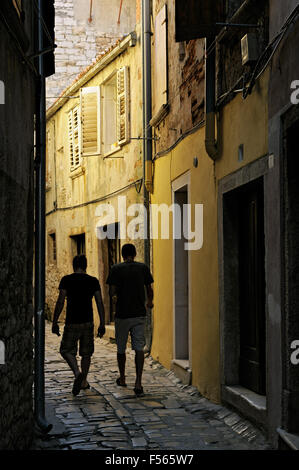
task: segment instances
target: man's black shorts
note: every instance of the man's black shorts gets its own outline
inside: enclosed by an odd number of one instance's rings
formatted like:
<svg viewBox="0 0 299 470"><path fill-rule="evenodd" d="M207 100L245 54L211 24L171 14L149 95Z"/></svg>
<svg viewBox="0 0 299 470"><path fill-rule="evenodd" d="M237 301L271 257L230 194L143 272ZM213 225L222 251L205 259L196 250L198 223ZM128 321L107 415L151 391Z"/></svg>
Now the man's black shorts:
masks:
<svg viewBox="0 0 299 470"><path fill-rule="evenodd" d="M76 356L78 348L78 341L79 343L79 354L81 357L86 356L92 356L94 349L94 327L93 323L83 323L81 324L69 324L65 325L62 339L60 348L60 352L63 356L66 353Z"/></svg>

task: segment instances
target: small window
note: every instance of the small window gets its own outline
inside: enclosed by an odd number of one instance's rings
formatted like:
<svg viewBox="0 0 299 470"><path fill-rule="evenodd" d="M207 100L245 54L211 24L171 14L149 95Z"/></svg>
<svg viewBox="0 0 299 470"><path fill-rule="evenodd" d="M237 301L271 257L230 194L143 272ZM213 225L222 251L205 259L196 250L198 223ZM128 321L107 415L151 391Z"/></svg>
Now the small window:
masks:
<svg viewBox="0 0 299 470"><path fill-rule="evenodd" d="M71 236L72 252L73 257L77 255L86 254L85 241L85 233L77 235L74 236Z"/></svg>
<svg viewBox="0 0 299 470"><path fill-rule="evenodd" d="M48 258L49 264L57 264L57 252L56 237L56 233L54 232L49 234L48 254Z"/></svg>
<svg viewBox="0 0 299 470"><path fill-rule="evenodd" d="M102 140L103 152L106 154L114 150L129 141L129 80L128 67L122 67L112 77L101 86L102 110L103 119L102 120Z"/></svg>
<svg viewBox="0 0 299 470"><path fill-rule="evenodd" d="M102 125L102 141L103 153L105 154L112 151L118 147L117 136L117 126L116 128L117 120L117 76L116 74L101 87L102 97L103 116Z"/></svg>
<svg viewBox="0 0 299 470"><path fill-rule="evenodd" d="M81 164L80 151L80 123L79 110L79 106L74 107L68 114L68 124L69 146L70 167L72 171L77 168Z"/></svg>

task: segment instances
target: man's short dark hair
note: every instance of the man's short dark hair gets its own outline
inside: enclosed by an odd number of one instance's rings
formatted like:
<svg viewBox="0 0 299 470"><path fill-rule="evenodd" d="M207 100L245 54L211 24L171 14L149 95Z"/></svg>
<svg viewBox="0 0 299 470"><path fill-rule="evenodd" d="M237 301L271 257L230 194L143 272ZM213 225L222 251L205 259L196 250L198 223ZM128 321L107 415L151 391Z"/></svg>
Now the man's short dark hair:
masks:
<svg viewBox="0 0 299 470"><path fill-rule="evenodd" d="M87 266L87 260L85 255L83 254L79 255L78 255L73 258L73 269L75 270L81 268L82 270L86 270Z"/></svg>
<svg viewBox="0 0 299 470"><path fill-rule="evenodd" d="M136 249L134 245L132 244L124 244L122 248L122 255L124 259L125 259L129 257L135 257L136 255Z"/></svg>

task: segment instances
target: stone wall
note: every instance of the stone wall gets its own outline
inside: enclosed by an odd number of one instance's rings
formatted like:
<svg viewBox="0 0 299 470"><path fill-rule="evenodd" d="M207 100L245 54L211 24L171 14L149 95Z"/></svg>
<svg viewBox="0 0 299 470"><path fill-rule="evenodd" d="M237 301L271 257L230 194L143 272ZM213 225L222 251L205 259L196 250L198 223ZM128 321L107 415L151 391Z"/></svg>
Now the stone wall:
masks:
<svg viewBox="0 0 299 470"><path fill-rule="evenodd" d="M55 0L55 42L57 46L55 53L56 67L56 73L47 80L47 106L51 105L65 88L70 84L82 70L92 63L98 54L110 48L113 43L118 39L131 32L135 29L136 19L136 0L127 0L123 4L120 12L120 0L98 0L93 4L90 18L90 1L86 0Z"/></svg>
<svg viewBox="0 0 299 470"><path fill-rule="evenodd" d="M33 249L33 128L34 102L34 77L4 25L0 19L0 79L5 85L5 104L0 105L0 269L0 290L1 294L0 313L0 340L5 344L5 364L0 364L0 450L18 450L28 448L32 440L34 424L32 404L33 362L33 343L32 322L33 318L32 295ZM31 2L26 2L26 7L30 6Z"/></svg>
<svg viewBox="0 0 299 470"><path fill-rule="evenodd" d="M168 113L164 118L153 124L155 135L159 140L154 143L154 153L155 157L160 155L172 146L176 144L182 135L204 120L204 85L205 81L204 68L204 40L194 40L178 43L173 40L175 33L175 2L172 0L167 3L167 29L168 47L166 51L168 67L168 78L167 82L168 94ZM156 59L155 54L155 43L157 35L153 25L152 50L152 77L159 72L156 69L159 63ZM153 12L155 17L161 9L165 2L162 0L156 0L153 4ZM153 113L156 108L155 97L153 95ZM152 119L155 121L155 114Z"/></svg>

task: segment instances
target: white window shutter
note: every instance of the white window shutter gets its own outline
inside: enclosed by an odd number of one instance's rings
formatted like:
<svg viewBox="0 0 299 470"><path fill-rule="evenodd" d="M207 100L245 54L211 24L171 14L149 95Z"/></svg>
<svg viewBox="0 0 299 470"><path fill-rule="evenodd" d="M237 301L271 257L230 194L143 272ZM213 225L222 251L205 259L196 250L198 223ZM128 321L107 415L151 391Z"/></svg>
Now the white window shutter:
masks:
<svg viewBox="0 0 299 470"><path fill-rule="evenodd" d="M73 169L80 165L80 125L79 110L79 106L78 105L68 113L68 125L69 143L69 147L70 163L71 169Z"/></svg>
<svg viewBox="0 0 299 470"><path fill-rule="evenodd" d="M82 88L80 92L81 112L81 152L83 156L92 155L97 155L101 153L100 142L100 86L95 87L90 87Z"/></svg>
<svg viewBox="0 0 299 470"><path fill-rule="evenodd" d="M80 165L80 121L79 108L78 106L74 108L73 113L73 128L74 156L74 164L76 167Z"/></svg>
<svg viewBox="0 0 299 470"><path fill-rule="evenodd" d="M70 163L71 169L74 165L74 155L73 136L73 110L71 110L68 114L68 127L69 145L69 149Z"/></svg>
<svg viewBox="0 0 299 470"><path fill-rule="evenodd" d="M119 145L123 145L129 141L129 72L128 67L123 67L117 71L117 137Z"/></svg>

